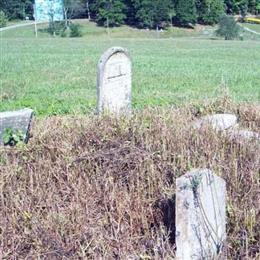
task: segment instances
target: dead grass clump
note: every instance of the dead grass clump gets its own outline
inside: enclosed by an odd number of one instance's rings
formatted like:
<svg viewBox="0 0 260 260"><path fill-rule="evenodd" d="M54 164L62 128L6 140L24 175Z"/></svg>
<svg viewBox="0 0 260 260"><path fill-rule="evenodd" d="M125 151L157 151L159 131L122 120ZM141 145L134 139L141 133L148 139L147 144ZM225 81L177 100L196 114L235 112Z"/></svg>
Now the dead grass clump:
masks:
<svg viewBox="0 0 260 260"><path fill-rule="evenodd" d="M174 199L176 178L193 168L209 168L226 180L228 192L228 238L225 255L230 259L255 258L259 255L259 147L255 143L241 144L215 133L210 129L196 132L189 127L196 113L193 107L181 109L158 109L142 111L130 118L117 120L108 117L98 118L61 118L55 117L37 121L33 129L33 135L27 147L16 149L5 148L0 151L1 164L0 173L0 246L4 259L29 258L34 259L38 257L46 259L78 258L97 259L166 259L174 256ZM229 105L224 110L238 113L242 122L256 131L260 130L260 117L259 110L252 107ZM214 110L212 106L204 109Z"/></svg>

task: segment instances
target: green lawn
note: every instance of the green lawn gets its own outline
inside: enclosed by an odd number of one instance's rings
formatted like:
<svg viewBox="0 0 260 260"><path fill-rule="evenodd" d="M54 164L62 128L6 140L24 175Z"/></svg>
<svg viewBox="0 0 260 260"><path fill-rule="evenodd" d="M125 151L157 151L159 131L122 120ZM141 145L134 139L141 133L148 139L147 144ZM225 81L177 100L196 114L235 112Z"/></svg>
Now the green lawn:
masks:
<svg viewBox="0 0 260 260"><path fill-rule="evenodd" d="M202 33L193 31L174 28L164 32L158 37L155 31L148 31L125 27L112 29L108 38L104 28L98 27L92 24L83 27L84 37L80 38L53 38L44 32L39 32L39 38L35 39L32 27L21 28L0 33L1 55L0 72L1 84L0 99L1 97L0 111L29 107L35 110L38 115L89 113L95 109L96 101L96 65L102 53L111 46L119 46L126 47L129 51L133 61L133 100L134 108L142 108L146 106L163 105L178 105L191 101L209 99L221 94L224 87L228 88L234 100L253 101L260 101L260 46L259 41L233 41L213 40L204 37Z"/></svg>
<svg viewBox="0 0 260 260"><path fill-rule="evenodd" d="M260 24L253 24L247 23L243 23L243 27L244 26L256 32L259 32L260 34Z"/></svg>

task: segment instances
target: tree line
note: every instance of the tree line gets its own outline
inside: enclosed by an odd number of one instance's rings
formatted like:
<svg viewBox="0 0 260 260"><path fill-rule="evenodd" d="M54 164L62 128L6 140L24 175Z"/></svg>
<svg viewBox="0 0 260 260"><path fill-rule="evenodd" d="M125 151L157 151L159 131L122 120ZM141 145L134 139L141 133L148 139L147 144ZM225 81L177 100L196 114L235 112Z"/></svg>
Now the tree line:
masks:
<svg viewBox="0 0 260 260"><path fill-rule="evenodd" d="M218 22L221 15L226 14L246 16L248 13L256 15L260 13L260 0L64 0L64 11L73 18L89 18L95 21L100 25L107 26L118 26L123 24L127 24L141 28L162 28L170 24L174 24L184 26L188 26L197 23L212 25ZM34 0L0 0L0 10L4 12L9 19L23 19L28 16L33 19L33 4Z"/></svg>

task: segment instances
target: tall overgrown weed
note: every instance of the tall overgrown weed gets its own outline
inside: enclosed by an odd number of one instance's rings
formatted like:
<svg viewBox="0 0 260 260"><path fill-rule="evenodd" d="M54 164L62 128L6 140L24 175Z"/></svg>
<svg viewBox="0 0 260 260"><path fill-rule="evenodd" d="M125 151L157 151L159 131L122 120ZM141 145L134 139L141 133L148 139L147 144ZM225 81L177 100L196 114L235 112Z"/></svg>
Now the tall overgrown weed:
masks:
<svg viewBox="0 0 260 260"><path fill-rule="evenodd" d="M217 134L210 129L197 131L191 129L190 124L197 116L215 112L231 112L238 115L242 125L259 132L260 128L260 106L246 105L234 105L228 100L221 99L212 104L191 106L177 109L155 109L138 112L131 118L115 119L108 117L61 118L57 117L47 118L36 122L33 128L32 137L27 147L22 149L2 148L0 155L0 245L4 259L16 258L75 259L166 259L173 258L175 253L174 236L174 199L176 178L193 168L209 168L227 181L228 202L227 206L228 221L227 225L228 235L224 255L230 259L256 259L259 255L259 165L259 147L255 142L243 143L232 140L221 134Z"/></svg>

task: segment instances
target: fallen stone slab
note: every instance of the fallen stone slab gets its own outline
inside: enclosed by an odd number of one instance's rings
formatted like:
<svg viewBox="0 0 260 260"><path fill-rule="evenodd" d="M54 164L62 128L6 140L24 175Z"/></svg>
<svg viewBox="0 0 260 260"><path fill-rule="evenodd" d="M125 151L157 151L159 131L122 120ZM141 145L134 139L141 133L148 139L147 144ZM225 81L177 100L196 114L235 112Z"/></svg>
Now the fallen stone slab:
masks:
<svg viewBox="0 0 260 260"><path fill-rule="evenodd" d="M0 112L0 145L4 145L4 136L6 132L7 131L15 133L19 133L19 137L21 138L23 142L27 143L29 135L29 132L33 115L33 110L27 108L17 111Z"/></svg>
<svg viewBox="0 0 260 260"><path fill-rule="evenodd" d="M202 128L211 127L215 130L218 131L223 131L237 126L238 122L237 116L232 114L213 114L215 115L211 115L205 116L199 119L194 123L194 127L198 129Z"/></svg>
<svg viewBox="0 0 260 260"><path fill-rule="evenodd" d="M231 137L241 141L248 141L253 140L260 141L260 134L256 132L250 130L244 129L230 129L228 132L230 136Z"/></svg>

